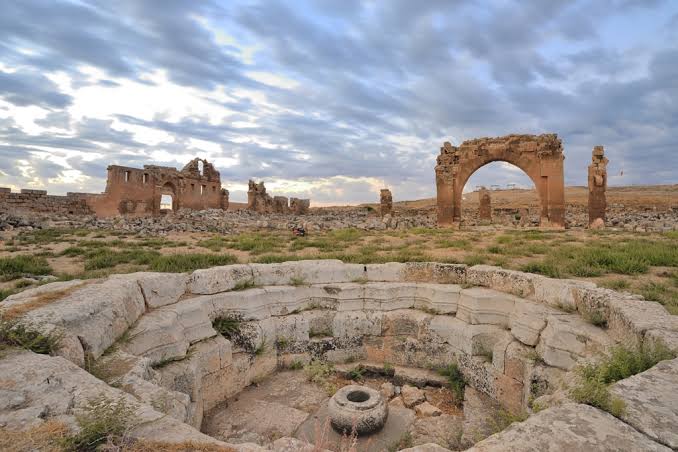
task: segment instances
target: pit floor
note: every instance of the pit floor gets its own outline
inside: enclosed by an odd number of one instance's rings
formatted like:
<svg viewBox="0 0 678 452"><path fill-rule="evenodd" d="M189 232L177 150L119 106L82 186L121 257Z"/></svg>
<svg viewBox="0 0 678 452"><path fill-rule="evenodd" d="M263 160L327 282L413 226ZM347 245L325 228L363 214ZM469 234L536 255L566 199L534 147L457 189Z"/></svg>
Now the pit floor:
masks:
<svg viewBox="0 0 678 452"><path fill-rule="evenodd" d="M351 439L336 433L329 424L327 413L328 393L319 385L308 381L302 370L293 371L288 370L278 372L257 383L246 388L237 395L221 404L205 416L202 427L203 432L218 439L233 443L249 442L265 445L285 436L295 437L316 445L320 449L347 450ZM427 401L441 410L440 415L429 417L421 416L401 403L400 396L392 396L389 406L389 415L385 427L378 432L358 438L352 449L361 452L395 451L416 445L433 442L453 450L462 450L479 439L478 432L484 428L475 422L469 425L468 419L489 418L488 414L468 413L455 406L453 393L445 388L425 387L424 391ZM482 410L492 405L473 390L467 390L464 405ZM379 389L384 382L389 381L384 377L365 377L359 384ZM332 378L331 385L337 388L356 382L337 376ZM476 403L468 403L469 395L476 398ZM474 434L468 435L470 429Z"/></svg>

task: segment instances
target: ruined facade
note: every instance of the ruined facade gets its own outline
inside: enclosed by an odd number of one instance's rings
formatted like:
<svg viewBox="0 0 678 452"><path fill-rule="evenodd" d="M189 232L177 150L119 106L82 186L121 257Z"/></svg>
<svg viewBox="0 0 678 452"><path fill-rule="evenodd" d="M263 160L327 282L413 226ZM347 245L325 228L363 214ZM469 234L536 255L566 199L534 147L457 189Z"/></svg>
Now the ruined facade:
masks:
<svg viewBox="0 0 678 452"><path fill-rule="evenodd" d="M540 222L542 226L565 227L565 219L563 162L564 158L561 140L554 133L541 135L511 135L495 138L482 138L466 141L456 148L447 142L441 147L435 170L436 174L438 224L442 226L457 224L461 222L461 205L463 189L471 175L477 170L487 164L496 161L504 161L512 164L523 170L533 180L540 199L541 209Z"/></svg>
<svg viewBox="0 0 678 452"><path fill-rule="evenodd" d="M589 194L588 201L589 223L589 227L603 227L605 223L606 210L607 166L608 160L605 156L603 146L595 146L592 152L592 162L588 168L588 180Z"/></svg>
<svg viewBox="0 0 678 452"><path fill-rule="evenodd" d="M120 214L142 216L159 214L163 210L176 210L182 208L198 210L209 209L228 209L228 191L221 188L220 175L213 165L205 160L197 158L190 162L180 171L174 168L151 165L145 165L142 169L112 165L108 167L108 175L106 188L104 194L89 196L88 203L98 216L106 217Z"/></svg>
<svg viewBox="0 0 678 452"><path fill-rule="evenodd" d="M310 199L305 199L293 198L289 199L283 196L278 196L272 197L266 192L266 188L263 181L258 183L254 182L253 180L249 180L248 197L247 209L259 213L275 213L284 214L293 213L298 215L307 213L310 206Z"/></svg>
<svg viewBox="0 0 678 452"><path fill-rule="evenodd" d="M491 196L489 191L483 186L479 191L479 219L482 221L491 221L492 217Z"/></svg>
<svg viewBox="0 0 678 452"><path fill-rule="evenodd" d="M382 217L388 214L392 214L392 205L393 203L391 190L387 189L381 189L380 194L380 213Z"/></svg>

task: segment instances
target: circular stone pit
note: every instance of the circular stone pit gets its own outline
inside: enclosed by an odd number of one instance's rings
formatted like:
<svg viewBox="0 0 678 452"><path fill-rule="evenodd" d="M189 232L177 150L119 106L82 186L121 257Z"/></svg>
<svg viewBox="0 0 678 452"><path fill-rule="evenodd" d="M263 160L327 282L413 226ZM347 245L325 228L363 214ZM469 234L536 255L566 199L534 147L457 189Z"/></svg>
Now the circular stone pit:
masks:
<svg viewBox="0 0 678 452"><path fill-rule="evenodd" d="M356 385L348 385L338 390L330 399L328 409L332 427L340 433L345 434L351 434L354 430L357 435L364 435L380 430L385 424L388 414L388 407L381 393L369 387Z"/></svg>

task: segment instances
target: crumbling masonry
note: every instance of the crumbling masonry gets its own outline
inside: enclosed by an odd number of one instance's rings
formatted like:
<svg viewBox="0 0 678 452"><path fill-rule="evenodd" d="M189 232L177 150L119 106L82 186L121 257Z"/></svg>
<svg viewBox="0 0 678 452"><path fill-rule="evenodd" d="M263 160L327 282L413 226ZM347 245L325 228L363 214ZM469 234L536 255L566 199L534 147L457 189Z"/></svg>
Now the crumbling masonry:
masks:
<svg viewBox="0 0 678 452"><path fill-rule="evenodd" d="M606 219L606 206L607 170L607 165L609 161L605 156L603 146L595 146L592 152L592 162L588 168L588 178L589 196L588 200L589 222L589 227L603 227Z"/></svg>
<svg viewBox="0 0 678 452"><path fill-rule="evenodd" d="M263 181L258 183L254 182L253 180L249 180L248 197L247 209L259 213L275 213L284 214L293 213L297 215L306 214L310 206L310 199L291 198L288 205L288 197L280 196L271 197L267 192Z"/></svg>
<svg viewBox="0 0 678 452"><path fill-rule="evenodd" d="M561 140L554 133L541 135L511 135L495 138L483 138L466 141L456 148L447 142L441 147L435 170L436 174L438 218L438 224L444 226L461 223L461 205L463 189L471 175L486 164L496 161L505 161L514 165L523 170L533 181L539 195L541 206L540 222L542 226L565 228L565 220L563 161L564 159Z"/></svg>

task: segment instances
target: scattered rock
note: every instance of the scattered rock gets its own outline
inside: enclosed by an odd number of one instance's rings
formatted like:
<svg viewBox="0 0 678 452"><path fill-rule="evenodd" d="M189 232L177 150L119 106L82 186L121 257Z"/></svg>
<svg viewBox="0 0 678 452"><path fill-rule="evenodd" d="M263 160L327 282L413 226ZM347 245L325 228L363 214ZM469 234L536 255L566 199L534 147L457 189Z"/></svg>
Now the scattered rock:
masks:
<svg viewBox="0 0 678 452"><path fill-rule="evenodd" d="M424 417L431 417L440 416L443 412L428 402L426 401L418 405L416 405L415 410L418 415Z"/></svg>
<svg viewBox="0 0 678 452"><path fill-rule="evenodd" d="M425 401L425 395L423 391L418 388L408 385L404 385L401 392L402 398L404 403L406 407L411 408Z"/></svg>

